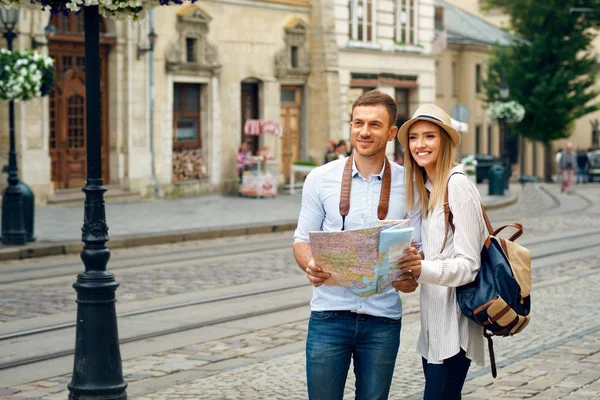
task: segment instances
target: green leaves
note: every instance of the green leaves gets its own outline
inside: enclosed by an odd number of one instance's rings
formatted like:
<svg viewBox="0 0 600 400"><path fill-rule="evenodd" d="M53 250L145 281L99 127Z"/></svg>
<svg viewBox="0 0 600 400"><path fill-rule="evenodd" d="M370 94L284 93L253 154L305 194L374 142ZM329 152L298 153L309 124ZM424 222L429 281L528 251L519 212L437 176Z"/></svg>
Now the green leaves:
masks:
<svg viewBox="0 0 600 400"><path fill-rule="evenodd" d="M499 7L510 16L511 29L517 38L509 48L494 47L488 63L489 78L483 83L485 95L484 100L489 104L499 100L498 84L503 76L510 86L510 98L524 106L526 113L522 121L515 125L516 130L525 137L548 144L555 140L570 136L575 120L600 108L593 100L600 94L595 82L599 67L591 45L594 35L592 28L598 25L597 13L570 12L573 7L588 7L600 11L596 1L582 0L485 0L486 7Z"/></svg>

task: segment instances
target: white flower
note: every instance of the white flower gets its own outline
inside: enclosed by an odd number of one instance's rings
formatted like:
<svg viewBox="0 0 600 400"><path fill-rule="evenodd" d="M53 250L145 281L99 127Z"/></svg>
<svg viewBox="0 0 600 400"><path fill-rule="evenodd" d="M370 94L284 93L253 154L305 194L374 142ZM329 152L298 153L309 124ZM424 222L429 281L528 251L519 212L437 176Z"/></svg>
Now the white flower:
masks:
<svg viewBox="0 0 600 400"><path fill-rule="evenodd" d="M515 101L509 101L507 102L496 102L490 103L487 113L489 119L493 121L505 119L509 122L520 122L524 118L525 112L524 107Z"/></svg>

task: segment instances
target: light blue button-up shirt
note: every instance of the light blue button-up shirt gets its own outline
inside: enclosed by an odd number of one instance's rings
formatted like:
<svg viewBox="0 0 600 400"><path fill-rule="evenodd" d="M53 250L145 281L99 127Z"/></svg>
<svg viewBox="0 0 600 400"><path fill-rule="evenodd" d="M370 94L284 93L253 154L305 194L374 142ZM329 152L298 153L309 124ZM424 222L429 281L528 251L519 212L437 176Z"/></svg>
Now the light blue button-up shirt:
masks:
<svg viewBox="0 0 600 400"><path fill-rule="evenodd" d="M297 227L294 236L294 243L301 242L310 243L309 231L340 231L342 227L342 218L339 212L339 204L343 171L347 158L331 162L313 170L307 177L303 187L302 204ZM402 316L402 305L400 297L394 289L365 298L356 296L343 287L322 285L313 289L311 304L311 311L323 311L342 310L397 319ZM376 226L378 219L377 213L384 169L377 175L372 175L366 180L358 171L353 163L350 208L345 220L345 230L365 228ZM414 239L420 246L420 236L421 212L418 206L408 215L405 211L405 198L404 167L390 161L392 175L389 207L386 219L410 219L411 225L415 228Z"/></svg>

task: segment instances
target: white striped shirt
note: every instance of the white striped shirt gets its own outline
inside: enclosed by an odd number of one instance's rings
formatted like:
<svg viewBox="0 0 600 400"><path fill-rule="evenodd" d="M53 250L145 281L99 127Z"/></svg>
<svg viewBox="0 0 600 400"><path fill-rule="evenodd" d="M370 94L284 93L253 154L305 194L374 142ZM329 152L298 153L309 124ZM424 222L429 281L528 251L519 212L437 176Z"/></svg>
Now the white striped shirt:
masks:
<svg viewBox="0 0 600 400"><path fill-rule="evenodd" d="M445 220L442 202L422 220L421 235L424 257L420 276L418 280L420 284L420 305L421 331L416 351L430 363L439 364L458 353L461 348L465 350L467 358L480 365L484 365L483 329L463 315L457 303L455 288L473 281L480 267L480 254L487 232L480 205L480 195L476 186L469 177L463 174L455 174L450 180L448 186L448 197L455 227L455 233L448 227L448 237L444 250L440 252L444 240ZM451 173L463 170L462 165L452 168ZM428 190L432 189L431 181L427 181L426 186Z"/></svg>

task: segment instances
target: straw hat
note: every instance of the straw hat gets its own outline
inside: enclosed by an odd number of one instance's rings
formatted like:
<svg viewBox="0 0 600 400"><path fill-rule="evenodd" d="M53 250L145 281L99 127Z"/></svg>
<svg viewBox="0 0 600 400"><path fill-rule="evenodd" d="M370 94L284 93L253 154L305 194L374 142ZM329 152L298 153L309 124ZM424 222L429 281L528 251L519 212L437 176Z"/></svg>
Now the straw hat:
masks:
<svg viewBox="0 0 600 400"><path fill-rule="evenodd" d="M457 147L461 141L461 137L457 130L451 126L451 117L440 108L432 104L424 104L418 108L411 118L400 127L397 137L402 146L406 148L408 147L408 132L412 124L421 120L433 123L441 127L450 137L453 147Z"/></svg>

